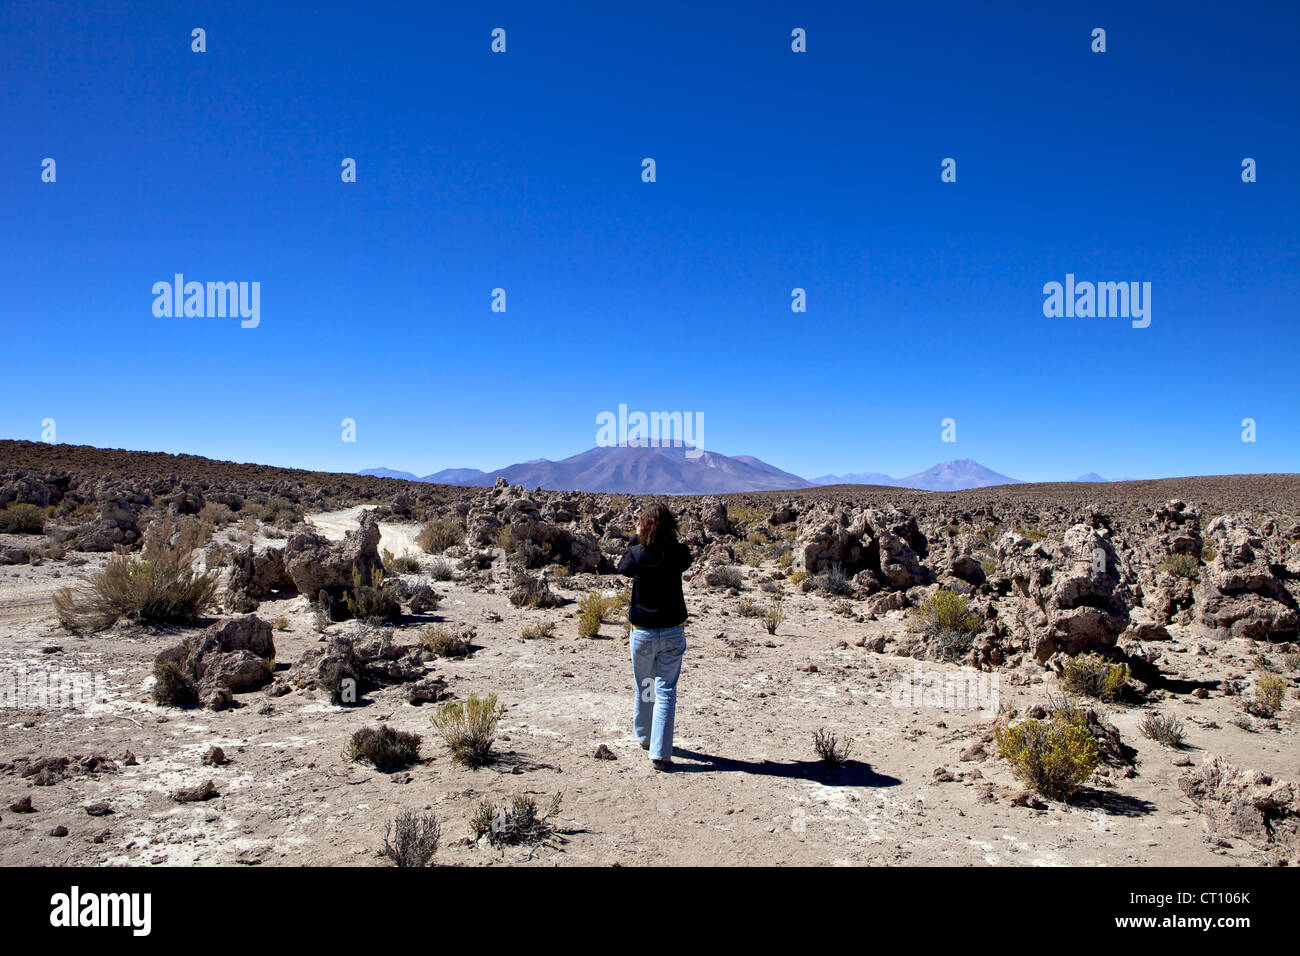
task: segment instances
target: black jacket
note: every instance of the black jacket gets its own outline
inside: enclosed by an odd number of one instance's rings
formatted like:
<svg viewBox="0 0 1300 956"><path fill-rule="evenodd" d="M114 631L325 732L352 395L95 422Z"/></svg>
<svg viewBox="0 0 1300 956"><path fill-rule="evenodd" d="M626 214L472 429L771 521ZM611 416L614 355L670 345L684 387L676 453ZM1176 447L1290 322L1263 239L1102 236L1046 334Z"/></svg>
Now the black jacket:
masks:
<svg viewBox="0 0 1300 956"><path fill-rule="evenodd" d="M645 547L634 537L630 546L618 565L618 573L634 577L629 608L629 619L634 627L655 629L679 626L686 621L687 613L683 597L681 574L692 562L691 552L686 545L678 543L666 550Z"/></svg>

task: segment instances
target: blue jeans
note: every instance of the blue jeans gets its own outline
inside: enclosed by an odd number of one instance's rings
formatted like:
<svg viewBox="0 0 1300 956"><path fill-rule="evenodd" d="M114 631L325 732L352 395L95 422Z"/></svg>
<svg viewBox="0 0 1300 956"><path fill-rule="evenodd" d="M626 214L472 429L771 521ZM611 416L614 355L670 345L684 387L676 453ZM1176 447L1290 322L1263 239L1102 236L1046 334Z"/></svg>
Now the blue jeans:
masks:
<svg viewBox="0 0 1300 956"><path fill-rule="evenodd" d="M676 687L686 646L684 625L661 629L644 629L633 627L630 632L630 649L635 681L634 733L644 748L648 742L651 759L671 759L676 699Z"/></svg>

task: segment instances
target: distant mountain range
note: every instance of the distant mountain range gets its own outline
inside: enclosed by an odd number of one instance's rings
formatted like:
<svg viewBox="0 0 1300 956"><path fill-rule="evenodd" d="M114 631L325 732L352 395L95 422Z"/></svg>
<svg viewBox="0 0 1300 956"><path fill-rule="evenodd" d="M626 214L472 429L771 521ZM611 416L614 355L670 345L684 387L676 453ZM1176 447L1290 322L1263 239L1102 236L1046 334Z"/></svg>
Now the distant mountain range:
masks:
<svg viewBox="0 0 1300 956"><path fill-rule="evenodd" d="M688 457L685 445L666 445L597 447L559 461L540 459L512 465L486 473L475 469L449 469L418 478L410 473L383 468L371 469L360 474L478 487L491 487L499 477L528 488L638 494L700 494L809 488L813 484L751 456L728 456L701 450L696 457Z"/></svg>
<svg viewBox="0 0 1300 956"><path fill-rule="evenodd" d="M879 473L851 474L842 476L828 475L811 480L814 485L851 484L865 484L935 491L948 491L1024 482L998 473L970 459L961 459L938 464L924 471L899 479Z"/></svg>
<svg viewBox="0 0 1300 956"><path fill-rule="evenodd" d="M873 472L827 475L807 480L750 456L729 456L703 450L690 458L684 445L651 445L642 447L624 445L596 447L557 462L541 458L486 472L472 468L447 469L423 476L384 467L365 470L359 474L415 481L490 488L499 477L528 488L635 494L699 494L798 489L839 484L861 484L935 491L950 491L1024 482L994 471L968 458L942 463L901 479ZM1099 475L1089 473L1073 480L1080 482L1105 482Z"/></svg>

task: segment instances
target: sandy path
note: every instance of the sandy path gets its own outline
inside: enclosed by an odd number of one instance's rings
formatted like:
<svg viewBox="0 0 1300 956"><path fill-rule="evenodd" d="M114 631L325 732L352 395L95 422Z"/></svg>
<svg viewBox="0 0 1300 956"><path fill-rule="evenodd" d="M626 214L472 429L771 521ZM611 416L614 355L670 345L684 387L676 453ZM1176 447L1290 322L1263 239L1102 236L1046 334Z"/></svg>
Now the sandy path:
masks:
<svg viewBox="0 0 1300 956"><path fill-rule="evenodd" d="M420 529L419 523L403 522L380 522L380 549L390 551L399 557L408 551L417 554L423 553L415 539ZM349 531L359 528L359 517L364 508L358 506L338 511L306 515L306 521L331 540L339 540Z"/></svg>

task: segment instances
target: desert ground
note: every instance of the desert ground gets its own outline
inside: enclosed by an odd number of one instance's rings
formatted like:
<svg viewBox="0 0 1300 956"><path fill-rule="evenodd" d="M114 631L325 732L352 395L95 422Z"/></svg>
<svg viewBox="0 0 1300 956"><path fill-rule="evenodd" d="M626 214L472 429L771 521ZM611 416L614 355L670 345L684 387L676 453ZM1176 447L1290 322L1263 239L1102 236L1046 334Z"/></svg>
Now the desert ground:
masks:
<svg viewBox="0 0 1300 956"><path fill-rule="evenodd" d="M436 865L1268 865L1300 862L1300 767L1296 596L1300 591L1300 477L1254 476L1098 485L1030 485L941 494L858 487L671 500L696 559L686 578L688 648L679 691L673 773L655 772L631 733L632 670L616 599L628 583L612 572L641 503L628 496L434 486L134 453L1 442L0 510L26 504L43 510L44 531L0 534L0 860L4 865L393 865L381 854L387 826L402 809L435 814L442 827ZM193 623L67 626L53 600L60 588L77 593L113 560L138 560L150 538L187 551L220 582L215 599ZM999 753L993 730L1049 713L1067 699L1088 711L1103 759L1070 798L1037 794ZM251 615L272 629L274 666L257 682L209 680L196 707L155 702L155 658ZM430 720L439 705L494 693L504 707L488 764L474 768L455 762ZM526 794L542 807L563 793L549 838L513 846L473 838L469 821L483 801L497 807ZM391 773L346 756L353 733L380 724L421 736L420 758ZM1062 683L1069 660L1092 653L1131 670L1124 692L1113 699L1081 698ZM401 605L387 620L335 619L321 607L383 566L371 582ZM936 592L959 594L980 623L972 642L956 650L923 623ZM332 703L324 686L327 661L344 652L370 677L356 703ZM579 636L579 604L597 592L614 608L593 636ZM1185 741L1168 747L1140 730L1149 714L1181 721ZM420 639L437 626L469 643L465 656L437 656ZM432 553L420 545L425 526L454 523L463 538ZM839 766L819 758L813 740L819 730L852 744ZM1269 713L1257 701L1261 678L1282 680L1285 699ZM782 617L770 633L761 617L779 601ZM177 799L211 781L203 799ZM521 636L546 621L552 636ZM532 605L537 587L556 598Z"/></svg>

